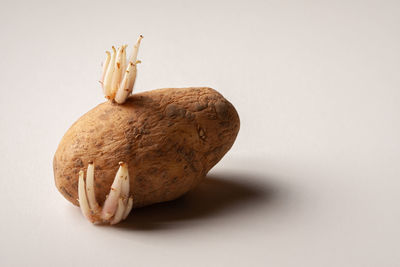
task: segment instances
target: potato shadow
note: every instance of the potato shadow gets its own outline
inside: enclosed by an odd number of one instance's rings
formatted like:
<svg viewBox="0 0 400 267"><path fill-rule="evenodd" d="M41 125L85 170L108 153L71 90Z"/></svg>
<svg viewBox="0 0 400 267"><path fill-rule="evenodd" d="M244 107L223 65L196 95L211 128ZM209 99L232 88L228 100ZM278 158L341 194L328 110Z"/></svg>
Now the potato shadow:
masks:
<svg viewBox="0 0 400 267"><path fill-rule="evenodd" d="M273 186L266 184L267 178L254 175L241 175L236 173L234 174L215 174L208 175L204 181L196 188L178 199L168 202L156 204L146 207L133 210L130 216L124 221L116 226L122 230L158 230L182 227L182 223L193 220L203 220L213 217L232 215L233 212L239 214L247 209L254 209L259 204L270 204L276 200L277 194L277 190ZM262 184L255 184L256 181L260 181L260 179L264 180Z"/></svg>

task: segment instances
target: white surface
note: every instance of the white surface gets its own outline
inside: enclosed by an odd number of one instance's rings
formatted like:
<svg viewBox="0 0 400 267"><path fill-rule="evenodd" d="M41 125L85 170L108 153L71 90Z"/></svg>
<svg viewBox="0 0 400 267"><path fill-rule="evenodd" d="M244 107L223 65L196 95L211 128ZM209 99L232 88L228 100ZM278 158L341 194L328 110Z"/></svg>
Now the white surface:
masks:
<svg viewBox="0 0 400 267"><path fill-rule="evenodd" d="M400 1L141 1L111 2L2 1L0 11L1 56L0 143L2 176L0 182L1 215L0 266L319 266L379 267L400 266L400 193L400 107ZM217 89L236 106L241 118L241 130L233 149L212 171L208 182L178 201L134 211L128 222L117 227L97 227L86 222L79 212L58 193L53 182L52 157L63 134L78 117L103 100L98 80L105 50L114 44L133 43L139 34L145 35L139 57L143 62L139 69L136 91L165 87L210 86Z"/></svg>

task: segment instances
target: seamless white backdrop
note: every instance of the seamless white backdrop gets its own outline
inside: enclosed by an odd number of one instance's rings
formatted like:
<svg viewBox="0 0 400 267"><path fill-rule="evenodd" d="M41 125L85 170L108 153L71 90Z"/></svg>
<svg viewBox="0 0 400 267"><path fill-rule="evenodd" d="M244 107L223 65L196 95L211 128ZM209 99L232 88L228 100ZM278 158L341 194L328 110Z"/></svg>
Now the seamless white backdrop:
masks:
<svg viewBox="0 0 400 267"><path fill-rule="evenodd" d="M400 266L400 193L400 118L400 2L396 1L115 1L2 1L0 5L0 78L0 143L2 176L0 181L1 219L0 236L1 266L252 266L384 266ZM234 147L211 172L207 181L196 190L178 201L134 211L127 222L118 227L95 227L86 222L77 209L63 199L53 185L52 158L61 137L71 124L84 113L104 100L98 82L105 49L125 43L132 44L140 33L144 35L139 57L144 62L140 65L135 91L168 87L209 86L218 90L236 106L241 119L241 129Z"/></svg>

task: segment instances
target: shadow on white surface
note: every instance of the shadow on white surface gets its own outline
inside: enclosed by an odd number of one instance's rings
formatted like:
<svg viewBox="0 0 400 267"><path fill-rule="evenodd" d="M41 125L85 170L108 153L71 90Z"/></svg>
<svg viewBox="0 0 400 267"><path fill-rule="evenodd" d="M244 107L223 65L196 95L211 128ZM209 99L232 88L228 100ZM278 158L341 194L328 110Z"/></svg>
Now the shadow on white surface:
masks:
<svg viewBox="0 0 400 267"><path fill-rule="evenodd" d="M184 222L198 220L196 221L220 217L233 216L239 216L250 209L254 210L257 205L273 204L278 196L277 194L278 190L273 186L265 183L257 184L254 182L262 180L268 180L261 176L241 174L228 174L208 175L206 179L195 189L177 200L161 203L138 209L134 209L127 220L117 225L118 228L126 230L164 230L177 228L181 228Z"/></svg>

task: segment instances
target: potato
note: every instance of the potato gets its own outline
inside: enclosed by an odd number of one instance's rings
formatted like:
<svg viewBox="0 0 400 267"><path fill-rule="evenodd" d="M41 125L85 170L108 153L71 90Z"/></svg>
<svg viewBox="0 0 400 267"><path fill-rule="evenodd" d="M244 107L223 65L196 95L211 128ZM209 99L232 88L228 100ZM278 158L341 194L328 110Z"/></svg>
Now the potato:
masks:
<svg viewBox="0 0 400 267"><path fill-rule="evenodd" d="M95 196L99 204L103 204L113 182L120 161L127 162L129 171L131 192L133 196L133 207L141 207L178 198L199 184L209 171L224 155L232 146L238 133L240 124L238 115L232 104L216 91L210 88L170 88L149 91L132 95L121 105L109 101L99 105L78 119L65 134L60 143L54 157L53 165L56 186L65 198L78 206L78 177L81 169L86 169L90 161L94 161L94 177Z"/></svg>

